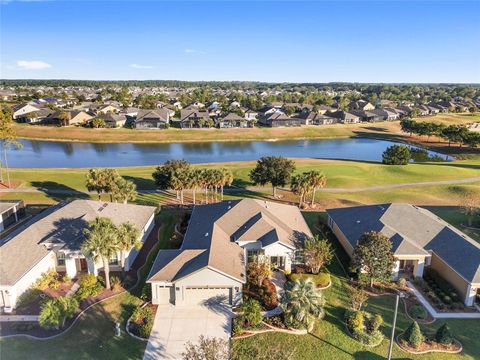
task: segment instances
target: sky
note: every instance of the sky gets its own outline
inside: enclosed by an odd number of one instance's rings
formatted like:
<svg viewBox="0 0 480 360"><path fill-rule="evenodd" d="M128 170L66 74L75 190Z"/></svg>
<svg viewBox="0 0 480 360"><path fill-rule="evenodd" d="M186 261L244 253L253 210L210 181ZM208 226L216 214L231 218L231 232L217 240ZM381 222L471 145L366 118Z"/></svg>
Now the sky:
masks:
<svg viewBox="0 0 480 360"><path fill-rule="evenodd" d="M480 1L343 1L198 1L28 1L0 0L0 78L26 79L157 80L169 79L197 81L204 80L232 81L236 80L278 82L377 82L480 83Z"/></svg>

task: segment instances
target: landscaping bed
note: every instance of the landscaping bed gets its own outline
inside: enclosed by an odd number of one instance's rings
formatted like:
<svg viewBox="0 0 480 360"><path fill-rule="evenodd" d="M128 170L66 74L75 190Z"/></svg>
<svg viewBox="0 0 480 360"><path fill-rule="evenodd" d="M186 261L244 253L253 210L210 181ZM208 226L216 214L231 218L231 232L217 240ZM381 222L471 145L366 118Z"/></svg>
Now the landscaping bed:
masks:
<svg viewBox="0 0 480 360"><path fill-rule="evenodd" d="M145 304L136 308L133 312L127 323L126 327L129 334L134 336L143 340L148 340L152 329L155 316L157 310L157 306L150 303L145 303Z"/></svg>
<svg viewBox="0 0 480 360"><path fill-rule="evenodd" d="M463 348L462 344L459 341L455 340L449 345L444 345L439 343L435 341L435 335L431 334L425 336L425 341L417 347L412 347L404 337L405 333L401 333L403 334L398 335L396 341L399 347L404 351L408 353L415 354L424 354L432 352L454 353L458 353L462 352Z"/></svg>
<svg viewBox="0 0 480 360"><path fill-rule="evenodd" d="M420 323L432 323L435 319L425 308L417 299L414 295L410 295L402 299L405 305L405 309L408 316L414 320Z"/></svg>
<svg viewBox="0 0 480 360"><path fill-rule="evenodd" d="M383 322L383 318L379 315L375 315L362 311L351 311L347 310L345 313L345 325L348 335L364 345L371 347L375 347L381 344L384 338L383 333L379 329Z"/></svg>
<svg viewBox="0 0 480 360"><path fill-rule="evenodd" d="M318 274L296 273L293 273L289 275L288 276L288 280L292 281L301 280L311 279L315 284L317 288L326 288L331 284L331 280L330 273L326 272L321 272Z"/></svg>

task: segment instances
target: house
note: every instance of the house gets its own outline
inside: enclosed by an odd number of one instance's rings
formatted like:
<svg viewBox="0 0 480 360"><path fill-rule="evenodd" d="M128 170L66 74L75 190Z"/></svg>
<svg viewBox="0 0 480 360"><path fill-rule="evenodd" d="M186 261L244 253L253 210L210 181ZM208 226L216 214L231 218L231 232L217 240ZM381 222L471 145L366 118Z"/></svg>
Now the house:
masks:
<svg viewBox="0 0 480 360"><path fill-rule="evenodd" d="M300 114L300 117L304 118L306 122L306 125L328 125L338 123L338 119L324 115L320 113L312 111L312 112Z"/></svg>
<svg viewBox="0 0 480 360"><path fill-rule="evenodd" d="M334 112L335 110L334 108L326 105L321 105L319 106L318 107L318 112L323 115L327 112Z"/></svg>
<svg viewBox="0 0 480 360"><path fill-rule="evenodd" d="M254 111L250 110L246 110L244 114L245 119L249 121L256 121L258 116L258 113Z"/></svg>
<svg viewBox="0 0 480 360"><path fill-rule="evenodd" d="M82 110L74 110L66 111L62 110L60 111L56 111L53 113L46 119L43 121L45 122L53 124L63 125L67 126L68 125L78 125L86 123L93 119L93 116ZM60 118L60 114L65 113L63 112L67 112L69 116L69 120L65 124Z"/></svg>
<svg viewBox="0 0 480 360"><path fill-rule="evenodd" d="M354 101L350 102L349 107L350 110L356 110L367 111L375 109L375 106L369 102L365 100L357 100L359 101Z"/></svg>
<svg viewBox="0 0 480 360"><path fill-rule="evenodd" d="M29 104L19 104L13 108L13 119L18 121L26 118L25 115L30 113L37 112L42 108L38 106L36 106Z"/></svg>
<svg viewBox="0 0 480 360"><path fill-rule="evenodd" d="M96 114L118 113L120 111L120 107L115 106L110 104L92 104L90 108L90 110L94 112Z"/></svg>
<svg viewBox="0 0 480 360"><path fill-rule="evenodd" d="M259 123L265 126L272 127L291 127L304 125L306 124L306 120L299 117L289 117L281 112L275 112L267 115L267 116L260 118Z"/></svg>
<svg viewBox="0 0 480 360"><path fill-rule="evenodd" d="M54 111L48 108L39 108L33 111L29 111L26 113L18 115L15 118L15 114L14 117L17 122L24 123L31 123L36 124L44 122L49 118L50 118Z"/></svg>
<svg viewBox="0 0 480 360"><path fill-rule="evenodd" d="M0 201L0 233L5 230L12 225L16 223L22 219L26 216L25 207L23 201Z"/></svg>
<svg viewBox="0 0 480 360"><path fill-rule="evenodd" d="M184 305L208 302L224 302L236 305L242 299L242 287L246 282L246 264L255 256L262 256L269 260L273 267L289 271L295 259L295 253L299 242L312 235L298 207L253 199L234 200L207 205L198 205L194 207L181 248L177 250L160 250L147 278L147 282L151 284L153 304L167 304Z"/></svg>
<svg viewBox="0 0 480 360"><path fill-rule="evenodd" d="M219 119L217 122L218 127L223 128L244 128L249 127L249 123L245 118L240 116L235 113L230 113L224 117Z"/></svg>
<svg viewBox="0 0 480 360"><path fill-rule="evenodd" d="M198 127L200 128L204 126L206 122L210 120L209 112L202 110L197 109L199 108L190 108L186 109L182 109L180 116L180 128L187 128Z"/></svg>
<svg viewBox="0 0 480 360"><path fill-rule="evenodd" d="M360 117L354 114L347 112L339 110L340 111L328 112L324 115L338 119L339 122L345 124L358 123L361 121Z"/></svg>
<svg viewBox="0 0 480 360"><path fill-rule="evenodd" d="M126 114L125 114L108 113L101 117L104 119L104 120L107 127L113 128L122 127L126 124L127 120L127 118Z"/></svg>
<svg viewBox="0 0 480 360"><path fill-rule="evenodd" d="M386 116L379 114L373 112L373 110L369 111L357 110L351 110L350 113L354 115L359 117L361 122L379 122L385 120Z"/></svg>
<svg viewBox="0 0 480 360"><path fill-rule="evenodd" d="M91 273L96 275L104 268L101 261L95 262L81 252L81 247L84 240L83 230L88 227L88 222L93 220L97 217L108 217L117 225L126 222L130 222L141 232L141 242L145 241L154 226L155 207L86 200L75 200L70 202L63 202L49 208L31 219L24 225L16 229L7 236L0 248L0 308L14 309L18 297L26 290L45 272L51 269L65 273L73 279L80 273ZM129 269L139 251L134 249L126 254L126 270ZM110 261L112 271L121 271L119 263L120 254L116 254Z"/></svg>
<svg viewBox="0 0 480 360"><path fill-rule="evenodd" d="M163 129L167 127L170 121L170 110L167 108L159 108L161 109L149 110L138 110L134 123L135 124L135 128L140 129Z"/></svg>
<svg viewBox="0 0 480 360"><path fill-rule="evenodd" d="M456 289L467 306L472 306L475 298L480 288L480 244L426 209L407 204L394 203L386 204L333 209L327 209L328 225L332 230L347 253L351 256L359 239L365 232L374 231L381 232L391 239L396 262L394 272L394 279L404 276L409 277L422 277L426 265L435 270Z"/></svg>
<svg viewBox="0 0 480 360"><path fill-rule="evenodd" d="M430 108L425 105L420 105L415 108L417 109L420 116L427 116L431 114L431 112Z"/></svg>

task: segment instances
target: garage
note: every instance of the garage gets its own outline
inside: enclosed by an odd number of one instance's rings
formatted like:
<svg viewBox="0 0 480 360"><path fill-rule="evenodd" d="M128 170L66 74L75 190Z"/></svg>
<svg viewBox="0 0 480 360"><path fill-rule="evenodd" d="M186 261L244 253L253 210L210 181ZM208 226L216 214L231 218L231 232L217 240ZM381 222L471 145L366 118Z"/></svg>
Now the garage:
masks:
<svg viewBox="0 0 480 360"><path fill-rule="evenodd" d="M175 303L174 298L175 300L175 291L173 286L169 286L157 285L155 287L155 291L154 295L155 301L154 303L160 305L173 304Z"/></svg>
<svg viewBox="0 0 480 360"><path fill-rule="evenodd" d="M207 287L186 287L184 290L184 303L190 305L195 305L209 303L215 303L232 304L232 287L219 287L209 286Z"/></svg>

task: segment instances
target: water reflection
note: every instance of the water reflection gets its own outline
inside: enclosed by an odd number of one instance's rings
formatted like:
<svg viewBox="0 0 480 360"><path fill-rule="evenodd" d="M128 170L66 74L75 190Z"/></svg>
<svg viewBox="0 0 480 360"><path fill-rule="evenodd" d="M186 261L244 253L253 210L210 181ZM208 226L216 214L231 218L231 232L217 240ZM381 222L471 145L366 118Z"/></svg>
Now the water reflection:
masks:
<svg viewBox="0 0 480 360"><path fill-rule="evenodd" d="M393 142L371 139L356 139L302 140L294 140L270 142L266 141L246 142L241 141L235 142L177 143L158 144L102 143L76 143L52 142L28 140L20 140L24 147L19 150L11 151L9 159L12 167L111 167L153 165L160 164L170 159L184 159L194 163L223 162L256 160L261 157L270 155L303 158L332 158L372 161L380 161L383 152ZM438 155L444 159L451 160L448 156L428 151L422 152L421 159Z"/></svg>

